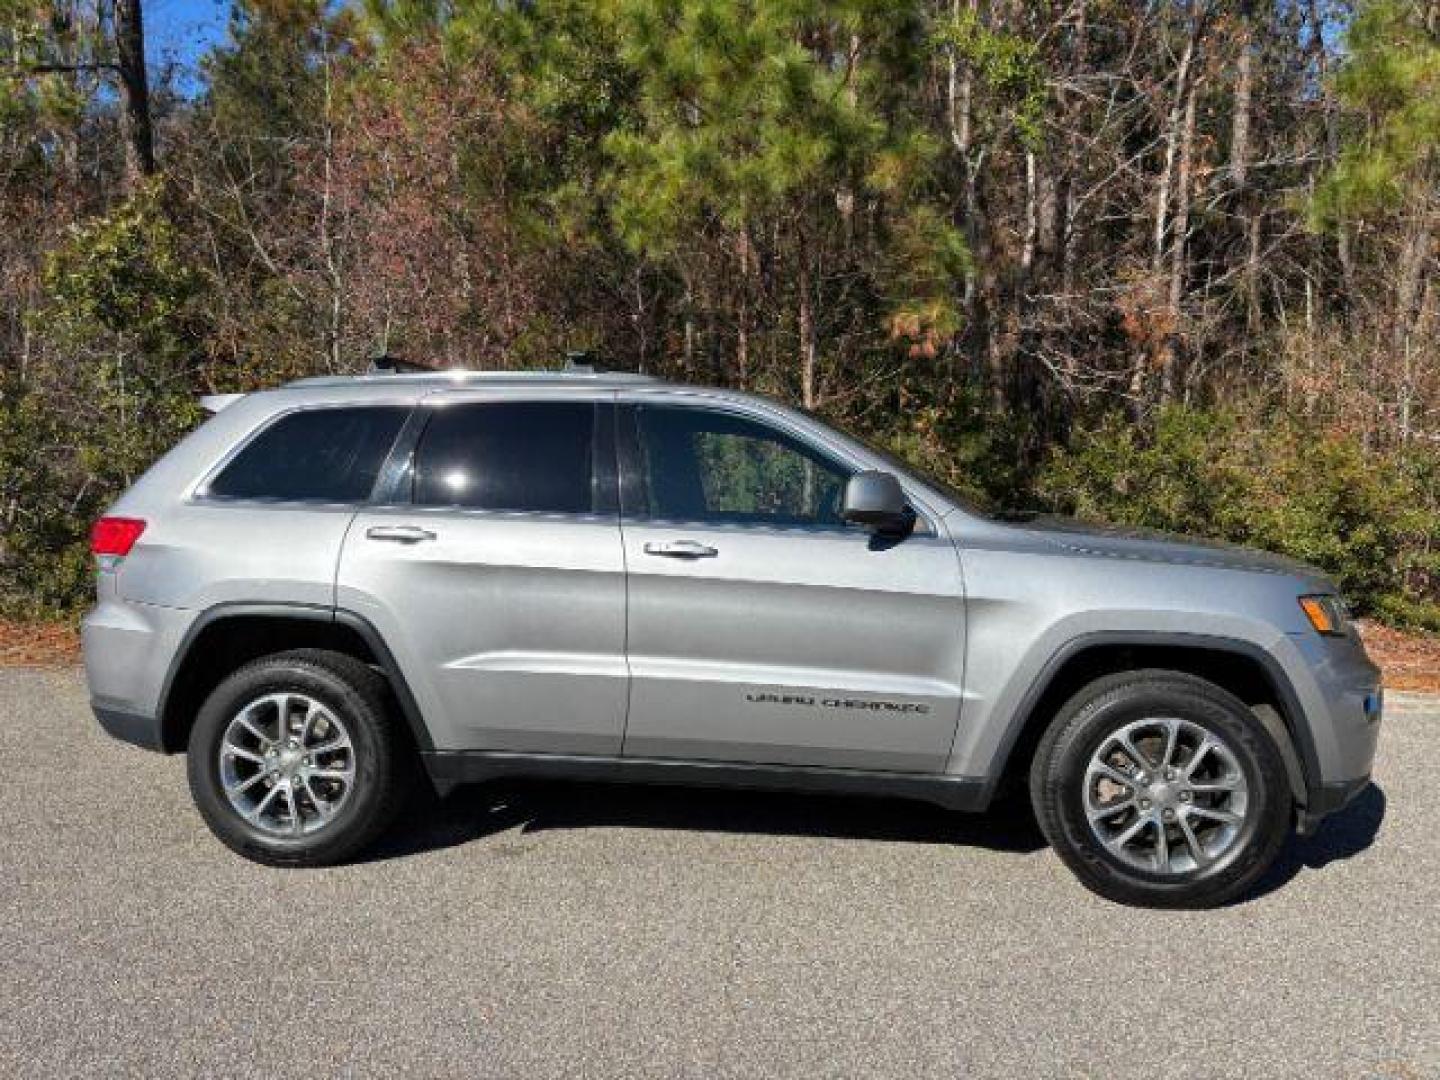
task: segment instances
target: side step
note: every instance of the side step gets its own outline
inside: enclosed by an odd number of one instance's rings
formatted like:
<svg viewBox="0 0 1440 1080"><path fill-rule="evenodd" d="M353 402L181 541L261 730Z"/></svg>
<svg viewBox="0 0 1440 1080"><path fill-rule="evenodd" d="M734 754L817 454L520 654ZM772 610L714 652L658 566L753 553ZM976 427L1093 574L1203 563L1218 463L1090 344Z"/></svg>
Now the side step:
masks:
<svg viewBox="0 0 1440 1080"><path fill-rule="evenodd" d="M495 751L432 751L421 754L430 776L442 796L458 785L508 778L545 779L776 790L798 790L909 799L931 803L956 811L983 811L990 800L987 786L981 778L930 774L893 773L819 767L579 755L537 754Z"/></svg>

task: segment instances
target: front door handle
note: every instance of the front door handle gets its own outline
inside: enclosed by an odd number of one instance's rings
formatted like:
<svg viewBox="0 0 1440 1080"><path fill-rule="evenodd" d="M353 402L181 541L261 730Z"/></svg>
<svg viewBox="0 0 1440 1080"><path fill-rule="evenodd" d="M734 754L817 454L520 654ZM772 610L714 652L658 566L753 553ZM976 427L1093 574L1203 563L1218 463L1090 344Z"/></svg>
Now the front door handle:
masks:
<svg viewBox="0 0 1440 1080"><path fill-rule="evenodd" d="M397 525L395 526L377 526L369 528L366 533L367 538L374 540L408 544L436 540L436 533L420 527L411 525Z"/></svg>
<svg viewBox="0 0 1440 1080"><path fill-rule="evenodd" d="M709 558L718 556L718 549L692 540L678 540L669 542L647 542L644 546L644 552L649 555L673 558L688 559Z"/></svg>

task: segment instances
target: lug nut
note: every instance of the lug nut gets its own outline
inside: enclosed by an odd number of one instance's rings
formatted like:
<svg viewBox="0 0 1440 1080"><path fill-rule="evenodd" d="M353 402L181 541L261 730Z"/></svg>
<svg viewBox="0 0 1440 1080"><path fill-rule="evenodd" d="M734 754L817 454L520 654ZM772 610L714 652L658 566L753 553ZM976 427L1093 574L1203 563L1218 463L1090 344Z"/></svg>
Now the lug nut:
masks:
<svg viewBox="0 0 1440 1080"><path fill-rule="evenodd" d="M1164 820L1169 821L1173 821L1175 817L1175 812L1171 809L1166 809L1163 813Z"/></svg>

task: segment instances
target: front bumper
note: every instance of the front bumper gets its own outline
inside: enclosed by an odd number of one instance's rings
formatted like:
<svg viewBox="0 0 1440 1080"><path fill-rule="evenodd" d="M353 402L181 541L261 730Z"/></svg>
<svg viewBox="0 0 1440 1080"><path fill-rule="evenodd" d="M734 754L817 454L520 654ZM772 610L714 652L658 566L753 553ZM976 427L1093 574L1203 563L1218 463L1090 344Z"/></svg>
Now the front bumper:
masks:
<svg viewBox="0 0 1440 1080"><path fill-rule="evenodd" d="M1358 637L1330 638L1308 633L1288 635L1291 663L1286 665L1296 697L1292 704L1293 731L1305 770L1306 796L1299 815L1301 832L1310 830L1321 818L1342 808L1364 790L1370 781L1383 715L1383 694L1380 671L1371 661Z"/></svg>
<svg viewBox="0 0 1440 1080"><path fill-rule="evenodd" d="M1371 784L1371 778L1369 774L1354 779L1318 784L1311 789L1309 803L1304 807L1297 808L1296 830L1299 835L1306 836L1313 834L1323 819L1347 806L1364 792Z"/></svg>

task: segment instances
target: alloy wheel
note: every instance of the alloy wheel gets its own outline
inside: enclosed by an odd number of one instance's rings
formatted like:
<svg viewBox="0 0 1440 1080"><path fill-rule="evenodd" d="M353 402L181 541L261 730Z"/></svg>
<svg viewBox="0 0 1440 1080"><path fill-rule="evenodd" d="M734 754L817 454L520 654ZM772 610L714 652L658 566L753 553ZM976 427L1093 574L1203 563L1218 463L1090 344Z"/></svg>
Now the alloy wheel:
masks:
<svg viewBox="0 0 1440 1080"><path fill-rule="evenodd" d="M1154 874L1177 876L1214 867L1237 849L1251 803L1248 783L1234 751L1215 732L1179 717L1153 717L1131 722L1107 735L1090 757L1084 777L1084 813L1093 834L1113 857L1131 868Z"/></svg>
<svg viewBox="0 0 1440 1080"><path fill-rule="evenodd" d="M218 751L221 786L232 808L249 824L272 835L293 837L314 833L331 823L352 794L355 783L356 754L348 731L335 712L313 697L299 693L271 693L244 704L227 726Z"/></svg>

